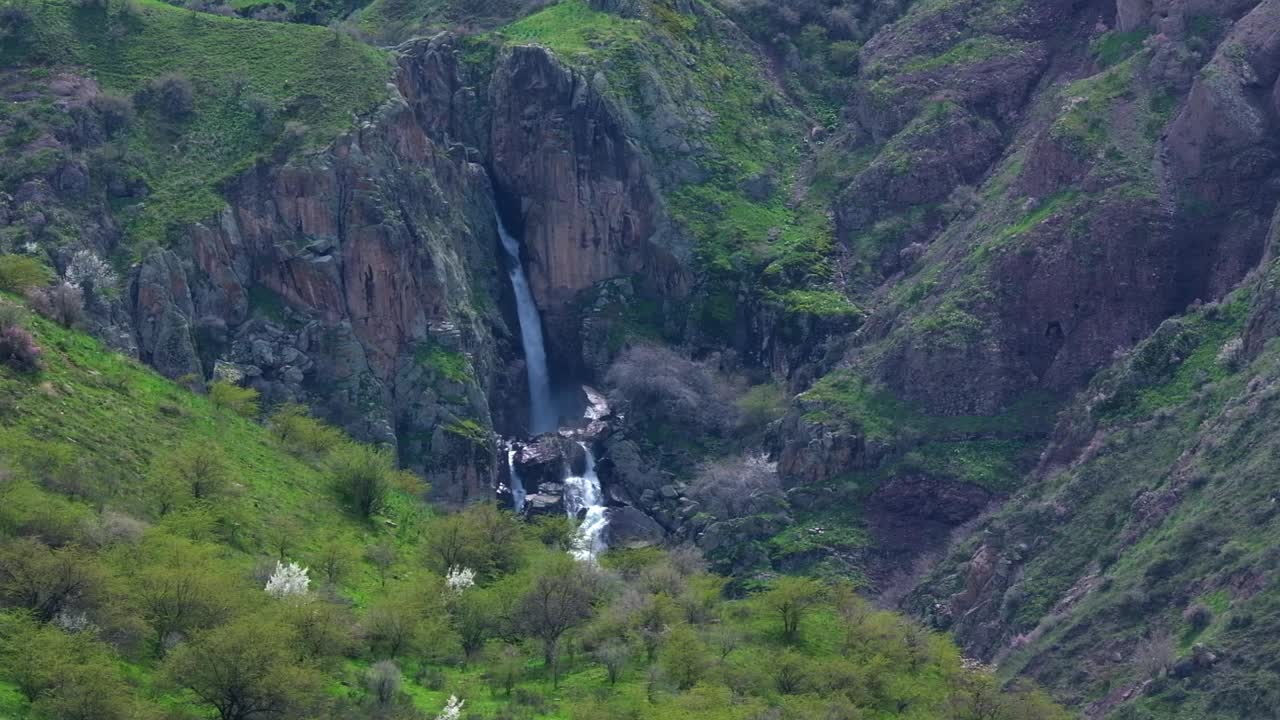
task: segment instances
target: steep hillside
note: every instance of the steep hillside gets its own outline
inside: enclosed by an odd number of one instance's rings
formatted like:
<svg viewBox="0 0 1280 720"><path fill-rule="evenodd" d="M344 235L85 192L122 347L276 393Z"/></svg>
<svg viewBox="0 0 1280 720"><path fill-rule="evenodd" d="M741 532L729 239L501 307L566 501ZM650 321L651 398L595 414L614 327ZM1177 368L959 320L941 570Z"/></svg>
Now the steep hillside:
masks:
<svg viewBox="0 0 1280 720"><path fill-rule="evenodd" d="M199 393L229 381L259 392L266 406L301 402L357 438L383 444L451 507L497 498L533 521L571 506L564 480L595 474L606 539L617 546L695 545L726 579L724 617L760 611L753 592L788 574L847 584L951 632L968 656L999 665L1002 680L1031 676L1090 717L1257 717L1276 703L1267 651L1272 583L1269 402L1277 319L1274 258L1280 197L1280 0L543 0L211 3L184 10L149 0L90 3L9 1L0 13L0 126L7 161L0 171L0 260L39 260L84 297L87 329L110 345ZM532 398L526 362L545 353L564 434L528 439ZM119 425L89 403L66 432L68 446L106 444ZM134 472L147 465L132 440L110 448ZM311 23L339 19L329 28L222 17L236 13ZM507 273L519 271L529 284L524 313ZM528 353L520 322L538 325L538 352ZM18 423L56 423L37 411ZM719 684L702 699L721 708ZM500 229L519 246L507 256Z"/></svg>

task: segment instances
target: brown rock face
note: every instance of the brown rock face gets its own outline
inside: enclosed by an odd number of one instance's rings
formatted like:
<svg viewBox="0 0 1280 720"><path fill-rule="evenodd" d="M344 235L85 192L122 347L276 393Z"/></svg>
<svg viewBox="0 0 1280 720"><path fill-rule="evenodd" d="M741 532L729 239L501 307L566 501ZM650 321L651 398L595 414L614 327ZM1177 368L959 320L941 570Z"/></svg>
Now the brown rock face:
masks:
<svg viewBox="0 0 1280 720"><path fill-rule="evenodd" d="M211 373L214 361L231 364L270 400L304 400L362 438L395 444L405 465L424 472L442 497L455 500L486 493L493 482L493 443L469 428L492 426L486 394L498 381L499 338L508 333L500 316L482 314L470 301L475 296L499 297L506 275L499 272L491 186L484 168L430 135L441 130L414 111L438 101L436 94L410 99L396 93L375 117L322 152L279 166L260 166L240 177L227 191L228 206L216 219L192 227L183 246L149 256L134 279L133 304L142 357L170 376ZM440 63L407 63L401 74L446 70ZM432 77L401 84L412 91L432 86Z"/></svg>
<svg viewBox="0 0 1280 720"><path fill-rule="evenodd" d="M670 244L667 222L647 159L627 131L619 112L585 76L563 64L544 49L516 46L500 59L490 87L492 172L498 189L511 201L511 212L521 225L532 292L544 316L553 350L580 346L570 306L579 294L602 280L637 274L661 294L684 293L689 280ZM574 360L562 355L554 360Z"/></svg>

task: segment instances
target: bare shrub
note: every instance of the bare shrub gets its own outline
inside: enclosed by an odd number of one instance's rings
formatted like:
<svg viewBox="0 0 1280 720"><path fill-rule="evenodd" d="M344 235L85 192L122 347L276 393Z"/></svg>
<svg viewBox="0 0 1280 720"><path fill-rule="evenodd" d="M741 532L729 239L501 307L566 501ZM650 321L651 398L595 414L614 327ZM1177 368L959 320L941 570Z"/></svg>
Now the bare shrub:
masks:
<svg viewBox="0 0 1280 720"><path fill-rule="evenodd" d="M669 349L652 346L638 346L628 350L615 362L606 375L606 382L610 388L610 400L616 406L625 406L629 411L650 421L663 421L680 427L718 433L729 431L737 424L738 410L731 400L731 390L728 384L713 371L705 366L688 359Z"/></svg>
<svg viewBox="0 0 1280 720"><path fill-rule="evenodd" d="M744 456L707 463L703 466L689 489L689 494L702 504L704 510L718 519L734 519L779 509L784 499L775 465L762 456Z"/></svg>
<svg viewBox="0 0 1280 720"><path fill-rule="evenodd" d="M155 107L159 112L171 119L183 119L194 112L194 87L189 79L182 75L170 73L152 80L134 96L135 104Z"/></svg>
<svg viewBox="0 0 1280 720"><path fill-rule="evenodd" d="M32 289L27 294L28 302L37 313L67 328L80 326L84 319L84 295L80 288L67 282L63 282L52 286Z"/></svg>
<svg viewBox="0 0 1280 720"><path fill-rule="evenodd" d="M42 368L42 352L29 331L20 324L21 315L17 309L7 305L0 304L0 362L20 372L36 372Z"/></svg>
<svg viewBox="0 0 1280 720"><path fill-rule="evenodd" d="M1213 619L1213 611L1202 603L1194 603L1185 609L1182 616L1184 620L1192 630L1198 632L1203 630L1209 626Z"/></svg>
<svg viewBox="0 0 1280 720"><path fill-rule="evenodd" d="M379 707L390 707L395 701L399 694L402 681L401 671L396 663L390 660L383 660L372 666L367 672L366 679L370 696Z"/></svg>
<svg viewBox="0 0 1280 720"><path fill-rule="evenodd" d="M93 98L92 105L101 118L104 128L109 136L113 136L129 127L134 118L134 108L130 98L105 93Z"/></svg>
<svg viewBox="0 0 1280 720"><path fill-rule="evenodd" d="M1157 677L1170 667L1176 659L1176 651L1173 637L1168 631L1158 630L1138 643L1133 652L1133 663L1142 675L1146 677Z"/></svg>

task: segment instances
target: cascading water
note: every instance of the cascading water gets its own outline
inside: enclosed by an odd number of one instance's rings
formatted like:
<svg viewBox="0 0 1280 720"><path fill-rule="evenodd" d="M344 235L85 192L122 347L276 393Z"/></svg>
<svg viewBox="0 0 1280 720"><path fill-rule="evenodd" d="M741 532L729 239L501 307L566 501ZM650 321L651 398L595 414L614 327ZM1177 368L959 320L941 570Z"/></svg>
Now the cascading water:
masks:
<svg viewBox="0 0 1280 720"><path fill-rule="evenodd" d="M523 347L526 361L530 400L529 434L535 435L556 430L557 420L553 404L540 317L521 260L519 243L507 230L499 216L498 227L503 247L507 255L509 274L516 300Z"/></svg>
<svg viewBox="0 0 1280 720"><path fill-rule="evenodd" d="M603 532L607 524L606 508L603 504L601 487L596 471L596 461L589 447L583 443L578 443L585 453L585 467L583 475L567 477L564 482L564 501L567 514L574 521L585 508L585 514L582 520L570 552L577 560L592 561L607 548L603 538Z"/></svg>
<svg viewBox="0 0 1280 720"><path fill-rule="evenodd" d="M508 463L510 483L510 488L512 497L513 507L516 513L521 513L524 509L527 493L520 475L515 461L516 453L514 446L508 448Z"/></svg>

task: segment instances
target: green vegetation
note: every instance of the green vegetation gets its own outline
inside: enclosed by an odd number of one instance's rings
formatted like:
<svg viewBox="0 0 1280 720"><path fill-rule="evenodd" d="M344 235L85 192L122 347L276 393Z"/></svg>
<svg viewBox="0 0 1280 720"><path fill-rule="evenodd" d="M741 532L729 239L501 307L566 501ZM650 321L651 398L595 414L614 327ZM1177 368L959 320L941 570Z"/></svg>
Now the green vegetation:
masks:
<svg viewBox="0 0 1280 720"><path fill-rule="evenodd" d="M735 601L722 598L723 580L702 572L697 557L653 550L611 553L602 561L618 573L608 581L592 566L570 561L563 551L570 528L523 524L486 503L440 517L421 504L418 481L396 470L387 453L351 442L295 405L280 407L262 427L231 405L195 395L69 329L24 315L45 355L45 368L34 376L0 368L0 456L0 710L17 720L240 717L244 702L270 703L279 717L435 717L455 694L475 718L522 716L572 720L611 717L747 718L771 708L797 720L833 704L860 715L940 718L974 700L965 687L997 688L990 674L963 668L953 645L892 614L873 610L845 588L796 578L765 585L763 593ZM1061 717L1040 694L1021 690L1003 697L999 720Z"/></svg>
<svg viewBox="0 0 1280 720"><path fill-rule="evenodd" d="M35 258L19 255L0 255L0 291L21 295L29 290L47 285L54 279L53 271Z"/></svg>
<svg viewBox="0 0 1280 720"><path fill-rule="evenodd" d="M428 368L451 381L456 383L467 384L473 381L473 372L470 358L465 353L449 350L432 341L419 346L415 354L415 360L421 365Z"/></svg>
<svg viewBox="0 0 1280 720"><path fill-rule="evenodd" d="M274 152L287 152L300 144L318 146L350 128L353 114L369 112L383 100L389 67L385 54L339 34L310 26L246 21L179 9L155 0L79 4L64 0L18 3L31 18L30 26L0 51L0 66L39 66L57 63L90 74L107 92L136 97L137 117L112 146L118 162L144 178L150 191L146 200L122 208L131 245L162 242L178 226L210 217L222 206L221 184ZM147 99L146 88L166 74L190 83L190 112L179 112Z"/></svg>
<svg viewBox="0 0 1280 720"><path fill-rule="evenodd" d="M926 58L918 58L908 62L904 68L906 72L928 72L958 65L969 65L984 62L1001 57L1015 55L1026 51L1027 45L1021 42L993 36L982 36L963 40L938 56Z"/></svg>
<svg viewBox="0 0 1280 720"><path fill-rule="evenodd" d="M1090 53L1104 69L1115 65L1127 59L1141 49L1145 40L1150 36L1150 31L1144 28L1127 32L1117 31L1107 32L1090 42Z"/></svg>
<svg viewBox="0 0 1280 720"><path fill-rule="evenodd" d="M872 484L901 472L917 472L969 482L997 492L1010 492L1019 478L1032 465L1054 421L1060 402L1045 393L1030 393L997 416L929 416L885 390L874 388L853 374L838 371L819 380L811 389L799 396L807 422L840 425L892 451L879 467L868 474Z"/></svg>

